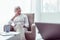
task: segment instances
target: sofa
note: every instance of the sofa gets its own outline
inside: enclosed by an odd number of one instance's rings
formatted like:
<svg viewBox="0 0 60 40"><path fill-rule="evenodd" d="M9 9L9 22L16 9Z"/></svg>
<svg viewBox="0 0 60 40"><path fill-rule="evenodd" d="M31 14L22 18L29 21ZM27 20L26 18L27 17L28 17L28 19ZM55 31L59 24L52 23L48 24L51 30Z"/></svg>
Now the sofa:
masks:
<svg viewBox="0 0 60 40"><path fill-rule="evenodd" d="M37 22L35 23L39 31L39 32L44 40L60 40L60 24L54 23L42 23L38 22L40 23Z"/></svg>

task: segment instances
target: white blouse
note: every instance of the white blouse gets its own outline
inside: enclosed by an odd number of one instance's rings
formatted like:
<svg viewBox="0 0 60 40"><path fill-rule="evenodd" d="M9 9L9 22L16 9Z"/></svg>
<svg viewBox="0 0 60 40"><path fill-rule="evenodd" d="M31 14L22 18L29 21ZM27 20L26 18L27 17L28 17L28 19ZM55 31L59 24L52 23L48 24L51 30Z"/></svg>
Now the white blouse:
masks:
<svg viewBox="0 0 60 40"><path fill-rule="evenodd" d="M11 19L8 23L10 26L13 22L15 25L20 24L24 26L29 27L28 17L26 15L22 14L16 17L15 18L13 21Z"/></svg>

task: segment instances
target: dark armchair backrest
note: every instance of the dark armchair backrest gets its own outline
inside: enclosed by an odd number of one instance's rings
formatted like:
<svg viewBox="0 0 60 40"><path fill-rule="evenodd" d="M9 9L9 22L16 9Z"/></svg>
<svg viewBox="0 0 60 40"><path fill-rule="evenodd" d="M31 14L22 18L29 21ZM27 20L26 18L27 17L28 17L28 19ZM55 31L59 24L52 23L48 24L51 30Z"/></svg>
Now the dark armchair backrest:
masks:
<svg viewBox="0 0 60 40"><path fill-rule="evenodd" d="M35 23L34 22L34 14L24 14L27 15L29 23L29 29L27 30L31 30L31 24Z"/></svg>

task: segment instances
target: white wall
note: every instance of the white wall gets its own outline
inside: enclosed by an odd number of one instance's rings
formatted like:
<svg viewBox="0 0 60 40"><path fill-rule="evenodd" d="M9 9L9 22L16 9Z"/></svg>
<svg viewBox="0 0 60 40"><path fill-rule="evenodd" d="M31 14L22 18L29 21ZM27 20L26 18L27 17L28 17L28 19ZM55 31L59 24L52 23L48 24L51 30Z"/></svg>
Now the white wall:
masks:
<svg viewBox="0 0 60 40"><path fill-rule="evenodd" d="M39 22L40 20L40 13L41 9L40 0L32 0L32 12L35 13L35 22Z"/></svg>
<svg viewBox="0 0 60 40"><path fill-rule="evenodd" d="M20 6L22 10L22 13L30 13L31 11L31 0L0 0L0 31L3 31L1 30L4 25L8 23L8 22L14 15L14 9L16 6Z"/></svg>
<svg viewBox="0 0 60 40"><path fill-rule="evenodd" d="M14 8L18 6L20 6L22 10L22 13L30 13L31 11L31 0L1 0L0 3L0 18L1 16L0 25L3 20L4 20L5 23L5 20L9 20L9 16L11 18L14 14Z"/></svg>
<svg viewBox="0 0 60 40"><path fill-rule="evenodd" d="M51 23L60 23L60 13L41 13L41 18L40 22Z"/></svg>

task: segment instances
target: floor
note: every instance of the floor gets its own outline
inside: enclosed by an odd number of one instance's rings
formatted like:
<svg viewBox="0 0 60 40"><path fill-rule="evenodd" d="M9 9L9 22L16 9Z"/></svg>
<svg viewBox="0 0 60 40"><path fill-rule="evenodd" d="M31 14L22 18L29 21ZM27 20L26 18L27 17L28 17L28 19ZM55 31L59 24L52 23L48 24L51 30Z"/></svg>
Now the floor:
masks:
<svg viewBox="0 0 60 40"><path fill-rule="evenodd" d="M43 40L41 35L40 34L39 32L38 34L38 30L36 26L36 40Z"/></svg>

